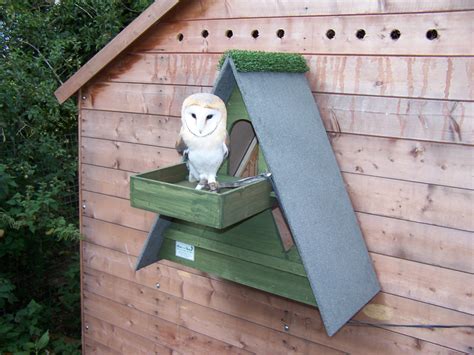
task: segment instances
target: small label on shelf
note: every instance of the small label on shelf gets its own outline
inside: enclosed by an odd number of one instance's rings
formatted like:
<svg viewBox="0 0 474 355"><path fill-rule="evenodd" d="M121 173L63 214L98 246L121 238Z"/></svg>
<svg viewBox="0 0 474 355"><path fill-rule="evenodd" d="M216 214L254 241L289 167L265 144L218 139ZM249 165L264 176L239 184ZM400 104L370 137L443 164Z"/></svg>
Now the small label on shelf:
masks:
<svg viewBox="0 0 474 355"><path fill-rule="evenodd" d="M192 245L176 241L175 254L178 258L179 257L189 260L194 261L194 255L195 247Z"/></svg>

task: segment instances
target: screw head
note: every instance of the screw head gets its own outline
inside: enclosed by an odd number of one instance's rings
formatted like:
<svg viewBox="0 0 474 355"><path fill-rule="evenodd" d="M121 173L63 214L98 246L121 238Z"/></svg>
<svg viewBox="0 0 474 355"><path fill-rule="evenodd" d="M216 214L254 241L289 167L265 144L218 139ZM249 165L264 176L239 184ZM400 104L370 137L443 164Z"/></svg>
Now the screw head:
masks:
<svg viewBox="0 0 474 355"><path fill-rule="evenodd" d="M86 325L85 328L87 331L89 329L89 325Z"/></svg>
<svg viewBox="0 0 474 355"><path fill-rule="evenodd" d="M160 288L160 283L156 283L156 288L160 289L158 288Z"/></svg>
<svg viewBox="0 0 474 355"><path fill-rule="evenodd" d="M88 98L86 96L82 96L82 100L86 100Z"/></svg>
<svg viewBox="0 0 474 355"><path fill-rule="evenodd" d="M82 206L82 209L86 209L86 205L84 203Z"/></svg>
<svg viewBox="0 0 474 355"><path fill-rule="evenodd" d="M289 326L285 324L284 326L284 330L287 331L289 331Z"/></svg>

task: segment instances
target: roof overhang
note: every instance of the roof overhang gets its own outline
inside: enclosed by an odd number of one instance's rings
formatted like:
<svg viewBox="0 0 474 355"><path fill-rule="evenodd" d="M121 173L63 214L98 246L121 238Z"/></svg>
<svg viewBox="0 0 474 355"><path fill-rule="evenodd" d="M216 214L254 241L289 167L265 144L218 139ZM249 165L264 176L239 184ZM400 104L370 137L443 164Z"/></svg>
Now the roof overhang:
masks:
<svg viewBox="0 0 474 355"><path fill-rule="evenodd" d="M55 91L55 95L59 103L63 103L117 57L138 38L157 22L179 2L179 0L160 0L155 2L151 5L115 37L102 49L84 65L71 77Z"/></svg>

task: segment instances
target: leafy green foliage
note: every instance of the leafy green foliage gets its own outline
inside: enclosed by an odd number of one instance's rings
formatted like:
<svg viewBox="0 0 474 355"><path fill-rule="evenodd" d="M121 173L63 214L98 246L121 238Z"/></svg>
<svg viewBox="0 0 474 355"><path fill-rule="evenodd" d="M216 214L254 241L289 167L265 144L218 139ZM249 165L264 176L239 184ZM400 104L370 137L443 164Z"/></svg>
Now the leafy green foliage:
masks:
<svg viewBox="0 0 474 355"><path fill-rule="evenodd" d="M35 352L45 348L49 340L48 332L43 333L39 325L41 319L43 306L40 305L33 300L31 300L25 308L19 310L14 314L7 314L0 318L0 349L16 353L24 351L28 353L35 351Z"/></svg>
<svg viewBox="0 0 474 355"><path fill-rule="evenodd" d="M62 105L58 104L53 93L58 87L150 4L153 0L55 0L5 0L0 3L0 260L0 353L79 353L80 325L78 199L77 164L77 121L75 100L71 99Z"/></svg>
<svg viewBox="0 0 474 355"><path fill-rule="evenodd" d="M222 66L226 58L231 57L238 72L278 72L303 73L309 70L309 68L305 60L301 55L293 53L270 52L239 50L227 50L220 59L218 66L219 70Z"/></svg>
<svg viewBox="0 0 474 355"><path fill-rule="evenodd" d="M15 288L15 286L7 279L0 279L0 309L3 309L6 305L7 304L13 304L17 299L14 294L13 292Z"/></svg>

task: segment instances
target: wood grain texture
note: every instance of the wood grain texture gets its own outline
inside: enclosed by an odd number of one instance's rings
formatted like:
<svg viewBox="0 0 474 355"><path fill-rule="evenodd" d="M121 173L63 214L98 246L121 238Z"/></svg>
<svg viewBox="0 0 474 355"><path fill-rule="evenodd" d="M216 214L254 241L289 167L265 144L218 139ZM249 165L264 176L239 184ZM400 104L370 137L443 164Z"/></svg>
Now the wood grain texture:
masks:
<svg viewBox="0 0 474 355"><path fill-rule="evenodd" d="M463 271L474 272L474 264L470 258L474 253L474 245L471 232L436 226L432 224L443 224L459 227L468 226L472 219L469 198L464 196L461 191L470 196L471 191L372 177L365 177L353 174L343 174L351 200L356 211L363 234L371 251ZM82 168L83 174L83 189L92 192L97 192L127 199L129 198L129 176L133 173L84 164Z"/></svg>
<svg viewBox="0 0 474 355"><path fill-rule="evenodd" d="M170 229L166 235L167 239L182 241L189 244L193 244L193 238L197 246L223 254L247 260L253 263L263 265L270 266L275 269L291 272L296 275L305 276L306 274L302 265L301 260L295 249L287 253L283 252L280 241L276 232L276 228L272 220L271 212L268 210L263 213L257 215L250 219L244 224L237 225L223 231L208 229L206 234L202 235L202 229L198 226L191 224L181 223L174 225Z"/></svg>
<svg viewBox="0 0 474 355"><path fill-rule="evenodd" d="M131 207L129 201L124 199L120 199L115 197L93 193L84 190L83 192L82 201L85 206L83 209L83 216L94 218L145 231L149 230L156 216L156 213L154 213ZM116 204L109 205L111 202Z"/></svg>
<svg viewBox="0 0 474 355"><path fill-rule="evenodd" d="M474 143L474 102L455 102L397 98L322 94L316 93L315 99L327 130L331 132L342 132L445 142ZM96 86L92 87L84 103L90 108L112 111L93 113L94 120L104 120L104 123L97 123L108 129L108 133L94 133L119 138L128 133L124 128L139 128L129 120L143 120L144 127L151 122L143 116L131 116L113 111L122 111L140 113L148 112L153 114L180 117L181 103L187 95L203 90L210 91L210 88L197 87L185 89L179 86L155 85L147 85L147 93L142 94L143 84L108 83L100 87ZM164 138L169 132L171 138L173 132L178 132L177 122L170 119L166 124L166 130L163 121L157 125L164 128L163 134L154 135L151 125L148 133L137 130L134 137L145 143L158 142L164 145L170 138ZM87 128L91 123L91 111L83 109L87 134L91 134L91 129ZM105 119L112 118L110 122Z"/></svg>
<svg viewBox="0 0 474 355"><path fill-rule="evenodd" d="M448 145L432 142L424 142L347 134L330 134L333 149L342 172L347 172L420 182L439 185L470 189L474 188L472 177L474 160L465 158L466 154L472 154L474 148L461 145L452 144ZM89 138L83 137L82 142L82 158L85 163L131 171L140 172L151 170L180 162L181 158L174 148L165 148L153 146Z"/></svg>
<svg viewBox="0 0 474 355"><path fill-rule="evenodd" d="M413 221L470 231L474 231L473 212L472 208L474 201L474 191L427 184L420 184L403 181L395 181L388 179L383 179L355 174L343 174L353 206L356 211Z"/></svg>
<svg viewBox="0 0 474 355"><path fill-rule="evenodd" d="M166 321L154 315L147 314L136 310L132 307L127 306L85 291L84 294L84 310L85 314L94 316L108 323L126 330L131 333L139 335L153 341L157 340L166 346L183 353L196 354L210 353L249 354L249 352L196 332L190 330L185 327Z"/></svg>
<svg viewBox="0 0 474 355"><path fill-rule="evenodd" d="M392 195L400 198L409 199L408 192L434 190L438 196L441 191L446 191L451 198L450 203L456 201L462 203L458 207L440 200L442 208L451 209L466 207L472 202L473 197L472 174L474 161L464 158L466 149L470 150L474 148L457 145L446 145L437 143L413 141L350 135L339 135L332 138L331 142L342 173L360 174L366 182L374 177L378 177L419 182L424 185L410 185L410 191L401 191ZM143 172L180 162L180 157L174 149L88 138L83 138L82 158L84 163L135 172ZM427 222L433 224L443 225L443 215L437 224L437 216L430 217L433 200L429 194L423 193L428 200L422 201L419 197L415 199L419 207L418 215L423 214L422 220L415 216L408 219ZM473 214L469 208L465 208L460 215L446 226L460 229L473 230L472 224L469 220ZM401 206L389 214L394 217L402 218L397 212ZM457 224L456 220L463 220L462 224Z"/></svg>
<svg viewBox="0 0 474 355"><path fill-rule="evenodd" d="M134 143L138 143L164 147L174 147L181 125L180 119L176 117L139 114L88 110L82 110L81 118L82 120L82 135L85 137L99 138Z"/></svg>
<svg viewBox="0 0 474 355"><path fill-rule="evenodd" d="M308 59L311 70L308 77L314 92L332 92L337 93L426 98L460 100L470 100L474 99L472 79L474 68L474 62L473 58L399 57L364 57L358 56L338 57L313 56Z"/></svg>
<svg viewBox="0 0 474 355"><path fill-rule="evenodd" d="M472 302L474 291L474 275L470 274L436 267L372 253L371 255L380 282L384 291L390 293L413 299L422 301L456 310L470 314L474 314L474 302Z"/></svg>
<svg viewBox="0 0 474 355"><path fill-rule="evenodd" d="M83 137L81 151L83 163L121 169L129 171L142 171L151 170L181 162L181 158L175 149L151 146L97 139Z"/></svg>
<svg viewBox="0 0 474 355"><path fill-rule="evenodd" d="M129 199L130 193L130 176L135 173L115 169L86 164L82 164L81 169L82 179L81 188L93 192L99 192L104 194L116 196L122 198Z"/></svg>
<svg viewBox="0 0 474 355"><path fill-rule="evenodd" d="M196 191L193 186L183 186L182 181L187 182L189 173L185 163L175 165L131 177L131 188L130 197L132 206L201 225L223 229L252 216L270 207L272 203L270 196L272 190L271 183L267 181L261 181L234 189L215 193L207 191ZM227 179L230 177L218 175L218 180Z"/></svg>
<svg viewBox="0 0 474 355"><path fill-rule="evenodd" d="M472 240L472 233L468 232L419 223L358 212L357 216L369 251L386 255L466 272L474 273L474 264L471 257L474 252L474 246ZM100 243L115 250L120 247L121 238L127 238L130 250L135 250L138 255L146 236L145 232L140 232L125 234L119 227L86 217L82 227L86 230L98 228L109 236L107 241L96 240L95 243Z"/></svg>
<svg viewBox="0 0 474 355"><path fill-rule="evenodd" d="M55 96L61 104L77 91L132 43L148 29L153 25L167 12L178 3L178 0L165 0L156 2L151 5L103 48L96 54L59 88L55 92Z"/></svg>
<svg viewBox="0 0 474 355"><path fill-rule="evenodd" d="M128 354L145 355L153 353L154 354L176 354L172 349L160 344L156 339L152 340L143 337L137 334L131 333L121 328L103 321L90 315L85 315L84 320L86 338L92 339L97 342L121 354Z"/></svg>
<svg viewBox="0 0 474 355"><path fill-rule="evenodd" d="M126 254L130 254L134 256L138 256L145 241L147 236L147 232L122 226L105 221L88 217L84 217L82 226L84 235L88 242L105 247L112 250L119 251ZM141 273L137 273L137 278Z"/></svg>
<svg viewBox="0 0 474 355"><path fill-rule="evenodd" d="M314 54L400 55L466 56L474 54L474 49L469 42L472 32L472 11L458 12L394 15L342 16L314 17L281 17L268 19L263 18L227 19L176 22L159 24L132 49L136 51L181 52L222 52L228 49L238 49L292 52ZM436 29L439 36L431 41L426 36L426 32L431 29ZM390 34L393 29L398 29L401 33L399 40L392 40ZM356 32L360 29L364 29L367 35L362 39L357 39ZM333 39L328 39L325 32L332 28L336 34ZM282 28L285 32L283 39L276 36L276 32ZM225 34L228 29L233 30L233 38L227 38ZM259 34L258 38L253 38L251 32L258 29ZM204 29L210 34L205 39L201 34ZM179 33L183 34L183 40L179 41L177 37Z"/></svg>
<svg viewBox="0 0 474 355"><path fill-rule="evenodd" d="M272 210L272 214L277 228L279 233L282 245L285 251L290 250L294 245L292 234L280 207L273 207Z"/></svg>
<svg viewBox="0 0 474 355"><path fill-rule="evenodd" d="M153 4L120 33L70 78L56 90L55 94L59 102L62 103L73 94L111 62L138 38L150 28L157 23L160 18L179 2L175 0L159 1ZM402 7L394 3L381 6L378 3L375 7L364 5L358 9L364 9L362 13L385 12L397 12L397 8L415 9L418 11L424 8L419 4ZM454 3L449 6L442 4L435 5L434 8L439 10L455 9L455 10L472 8L472 3L470 6L466 0ZM289 14L295 14L296 9L303 9L307 15L312 12L307 5L301 8L301 4L294 4L287 10ZM202 10L206 7L201 4L199 8ZM184 8L190 8L192 13L196 11L187 6ZM278 11L283 10L279 5ZM320 7L327 7L328 3ZM277 9L273 5L269 8ZM267 3L261 5L268 7ZM330 8L334 9L334 3ZM336 8L342 6L336 4ZM339 13L336 9L335 13Z"/></svg>
<svg viewBox="0 0 474 355"><path fill-rule="evenodd" d="M469 313L474 313L472 299L474 280L474 275L409 261L402 259L370 253L375 264L375 268L383 290L393 294ZM130 227L147 232L151 225L154 215L129 207L129 201L113 197L84 191L83 196L86 207L84 211L85 216ZM133 260L129 264L133 267Z"/></svg>
<svg viewBox="0 0 474 355"><path fill-rule="evenodd" d="M222 54L206 53L138 53L130 52L117 59L112 67L101 75L96 79L101 81L110 82L162 84L212 86L218 74L218 61Z"/></svg>
<svg viewBox="0 0 474 355"><path fill-rule="evenodd" d="M115 283L109 274L134 282L127 287L130 290L138 287L142 291L146 288L154 294L161 292L210 308L240 317L273 329L280 331L283 324L289 324L289 334L351 352L378 353L385 347L384 353L396 353L400 346L411 353L418 350L431 351L430 346L423 342L419 345L411 339L392 332L388 332L375 328L355 327L347 325L333 338L327 337L323 330L319 312L313 308L253 289L242 287L236 284L195 274L160 263L135 275L120 261L128 257L124 254L119 258L120 254L88 243L86 248L90 257L88 265L93 268L87 271L88 276L98 281L89 281L96 287L106 287L107 279ZM473 317L460 313L382 293L373 300L356 318L360 320L403 322L471 322ZM443 330L439 331L402 329L396 331L409 335L416 334L419 339L423 339L455 348L468 349L470 333L459 330ZM115 297L133 299L129 301L138 307L137 303L148 303L152 296L145 300L139 297L129 297L126 293ZM154 290L154 284L160 281L160 291ZM374 309L379 310L378 314Z"/></svg>
<svg viewBox="0 0 474 355"><path fill-rule="evenodd" d="M344 94L391 96L461 100L474 100L472 82L474 59L470 57L405 57L305 55L310 71L306 74L313 92L326 92ZM218 74L217 64L222 54L154 53L130 53L119 60L102 76L100 80L136 83L212 86Z"/></svg>
<svg viewBox="0 0 474 355"><path fill-rule="evenodd" d="M380 293L365 307L354 317L357 320L378 323L389 322L393 324L473 324L474 317L460 312L455 312L428 304L411 302L405 298L392 295L385 293ZM462 351L468 352L472 351L472 343L471 339L474 334L473 330L468 328L463 328L452 330L445 332L438 329L423 330L414 328L410 330L404 329L400 330L396 330L392 327L386 327L388 329L429 341Z"/></svg>
<svg viewBox="0 0 474 355"><path fill-rule="evenodd" d="M303 270L304 277L295 273L295 269L303 269L302 265L279 258L262 255L258 259L258 252L247 251L243 248L231 247L225 244L213 241L209 247L194 235L174 235L169 230L160 251L161 259L173 261L202 271L224 279L261 290L296 301L315 306L317 304L308 280ZM195 246L194 251L195 261L189 261L176 256L175 240L186 244ZM275 244L280 242L275 235ZM233 249L235 253L230 253Z"/></svg>
<svg viewBox="0 0 474 355"><path fill-rule="evenodd" d="M85 283L88 291L151 315L156 315L163 319L182 326L199 333L206 334L226 343L253 353L257 353L263 349L273 354L311 354L315 353L336 354L341 354L342 352L287 334L283 330L277 331L257 324L186 300L180 297L174 296L121 279L88 269L85 274Z"/></svg>
<svg viewBox="0 0 474 355"><path fill-rule="evenodd" d="M421 100L384 97L372 97L322 94L314 94L324 124L328 132L339 132L356 134L406 138L410 139L442 142L472 144L474 143L474 104L470 102L456 102Z"/></svg>
<svg viewBox="0 0 474 355"><path fill-rule="evenodd" d="M189 1L184 5L179 7L179 14L176 15L176 20L189 20L204 19L254 17L257 15L261 17L284 16L319 16L353 14L371 14L404 13L460 10L473 9L474 7L472 2L468 0L445 1L441 0L437 0L428 2L421 0L412 1L408 0L388 0L381 2L377 2L369 0L360 1L326 0L315 1L299 0L288 1L284 0L277 0L253 2L250 0L227 0L223 2L219 0L202 0L198 2Z"/></svg>
<svg viewBox="0 0 474 355"><path fill-rule="evenodd" d="M405 180L470 189L474 187L472 176L474 165L474 159L465 159L474 152L474 148L464 146L406 140L343 134L335 134L329 136L338 163L341 171Z"/></svg>
<svg viewBox="0 0 474 355"><path fill-rule="evenodd" d="M121 354L120 352L107 347L104 345L96 341L89 337L85 337L83 341L83 353L87 354L108 355L117 355Z"/></svg>
<svg viewBox="0 0 474 355"><path fill-rule="evenodd" d="M90 86L84 91L84 100L82 100L82 107L89 109L97 109L127 112L158 114L180 116L182 103L185 98L192 94L200 92L211 92L211 87L197 87L181 86L134 84L120 83L106 83L103 82Z"/></svg>
<svg viewBox="0 0 474 355"><path fill-rule="evenodd" d="M472 259L474 252L473 233L469 232L440 227L422 223L417 223L363 213L357 213L358 218L368 249L373 252L419 262L471 273L474 273L474 263Z"/></svg>
<svg viewBox="0 0 474 355"><path fill-rule="evenodd" d="M298 303L221 280L178 264L163 262L137 273L130 271L155 215L129 207L128 198L130 172L140 172L179 161L172 149L178 129L181 102L190 93L209 91L216 75L215 64L222 50L230 48L305 52L311 68L308 76L327 131L333 134L333 148L340 153L340 164L366 241L384 289L355 319L374 322L452 324L473 323L472 292L474 265L472 258L474 252L472 214L472 156L474 109L472 83L473 67L472 30L472 11L474 7L472 1L351 1L350 5L340 1L264 1L248 4L246 0L186 2L173 10L173 23L158 24L125 56L99 76L95 84L90 81L82 102L81 184L86 208L82 216L81 229L88 241L83 242L87 287L118 302L85 292L85 319L90 322L83 349L91 353L144 353L153 343L157 352L210 353L246 353L241 342L259 350L268 348L261 334L281 334L282 324L289 324L288 339L300 339L297 348L286 351L308 350L306 343L320 344L349 353L441 353L472 352L472 331L467 329L385 329L347 326L332 339L326 337L317 311ZM199 323L211 337L188 330L189 324ZM426 40L426 30L436 28L441 37L432 41ZM278 350L284 345L272 335L266 340ZM398 41L391 40L389 34L396 27L402 34ZM353 34L361 27L368 35L360 41ZM177 319L169 322L154 314L156 310ZM329 41L324 35L329 28L336 30L336 37ZM191 304L193 315L175 313ZM224 328L218 326L221 321L215 314L225 314ZM282 40L275 35L279 28L286 30ZM224 36L229 28L235 33L231 40ZM200 34L204 28L211 34L204 40ZM253 39L249 33L259 29L259 38ZM250 322L254 332L240 328ZM184 33L183 42L176 40L177 33ZM160 293L158 305L154 304L154 295ZM161 284L160 292L154 287L158 279ZM310 348L320 353L329 348Z"/></svg>
<svg viewBox="0 0 474 355"><path fill-rule="evenodd" d="M400 181L356 174L344 173L343 176L355 211L394 218L469 231L473 230L471 209L474 191L427 184L421 184L404 181ZM83 171L90 184L84 187L87 191L106 193L123 198L128 198L128 182L126 178L130 174L120 171L105 171L98 167L84 166ZM117 185L112 184L117 180Z"/></svg>

